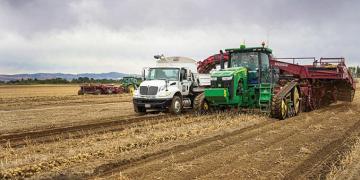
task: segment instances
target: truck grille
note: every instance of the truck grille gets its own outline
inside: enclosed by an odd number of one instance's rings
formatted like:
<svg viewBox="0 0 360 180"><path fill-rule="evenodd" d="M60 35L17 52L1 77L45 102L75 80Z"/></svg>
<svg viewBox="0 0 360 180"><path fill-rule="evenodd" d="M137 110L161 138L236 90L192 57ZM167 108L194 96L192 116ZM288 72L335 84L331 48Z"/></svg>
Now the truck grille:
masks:
<svg viewBox="0 0 360 180"><path fill-rule="evenodd" d="M140 94L143 95L156 95L158 90L158 87L154 86L150 86L149 88L146 86L140 86Z"/></svg>

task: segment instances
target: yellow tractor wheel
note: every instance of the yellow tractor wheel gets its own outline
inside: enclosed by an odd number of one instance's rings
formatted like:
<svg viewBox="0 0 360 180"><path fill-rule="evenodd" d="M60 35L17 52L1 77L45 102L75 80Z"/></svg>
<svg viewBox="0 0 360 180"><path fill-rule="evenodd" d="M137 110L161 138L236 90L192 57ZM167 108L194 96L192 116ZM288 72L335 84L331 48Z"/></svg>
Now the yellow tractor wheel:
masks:
<svg viewBox="0 0 360 180"><path fill-rule="evenodd" d="M299 92L296 86L293 91L293 99L294 105L295 115L298 115L300 112L300 105Z"/></svg>
<svg viewBox="0 0 360 180"><path fill-rule="evenodd" d="M282 120L286 118L287 116L288 110L287 105L285 101L285 100L284 98L281 102L281 117L280 117Z"/></svg>
<svg viewBox="0 0 360 180"><path fill-rule="evenodd" d="M127 87L127 92L131 94L133 94L134 90L135 90L134 86L130 85Z"/></svg>

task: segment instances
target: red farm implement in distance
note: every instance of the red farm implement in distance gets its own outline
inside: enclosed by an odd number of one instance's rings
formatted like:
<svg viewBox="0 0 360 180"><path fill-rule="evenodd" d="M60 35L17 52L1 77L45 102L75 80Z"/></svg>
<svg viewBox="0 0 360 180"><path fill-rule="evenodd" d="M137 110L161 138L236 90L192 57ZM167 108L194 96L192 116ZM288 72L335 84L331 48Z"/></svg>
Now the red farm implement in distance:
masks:
<svg viewBox="0 0 360 180"><path fill-rule="evenodd" d="M279 69L279 82L284 81L284 83L290 79L298 82L300 86L302 101L302 107L303 111L310 111L318 108L324 106L340 101L352 102L353 100L356 88L356 84L346 66L344 58L321 58L317 60L313 57L307 57L305 58L274 58L270 59L270 65ZM297 60L303 60L308 59L313 60L313 65L300 65L294 61ZM281 90L281 86L274 86L274 93ZM284 62L285 61L292 61L292 63Z"/></svg>
<svg viewBox="0 0 360 180"><path fill-rule="evenodd" d="M97 84L97 85L89 83L90 84L83 84L79 85L81 89L78 91L78 95L91 94L99 95L102 94L119 94L127 92L125 91L127 90L123 87L115 87L114 85L110 84Z"/></svg>

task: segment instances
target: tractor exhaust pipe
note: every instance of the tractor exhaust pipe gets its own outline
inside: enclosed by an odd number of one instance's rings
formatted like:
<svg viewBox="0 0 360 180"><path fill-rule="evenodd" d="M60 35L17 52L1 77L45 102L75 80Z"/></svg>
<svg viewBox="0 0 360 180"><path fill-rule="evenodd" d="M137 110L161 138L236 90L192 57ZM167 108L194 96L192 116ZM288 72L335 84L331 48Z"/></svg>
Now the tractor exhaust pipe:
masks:
<svg viewBox="0 0 360 180"><path fill-rule="evenodd" d="M224 69L224 57L223 52L224 51L220 50L220 56L221 54L220 61L220 65L221 69Z"/></svg>

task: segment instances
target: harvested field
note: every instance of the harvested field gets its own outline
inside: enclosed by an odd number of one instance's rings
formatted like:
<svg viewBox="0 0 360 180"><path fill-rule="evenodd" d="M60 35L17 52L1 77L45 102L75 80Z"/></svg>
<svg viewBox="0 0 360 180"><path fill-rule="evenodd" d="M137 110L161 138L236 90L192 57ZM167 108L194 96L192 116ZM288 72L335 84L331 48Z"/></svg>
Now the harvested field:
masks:
<svg viewBox="0 0 360 180"><path fill-rule="evenodd" d="M360 100L359 87L352 103L339 102L331 106L282 121L276 120L257 114L248 114L226 113L196 117L190 112L177 116L172 116L166 113L149 113L141 116L134 114L130 95L93 95L77 96L78 85L49 86L40 86L0 86L0 140L1 144L0 159L0 177L14 179L178 179L322 179L358 177L360 159L356 155L359 150L360 122Z"/></svg>

